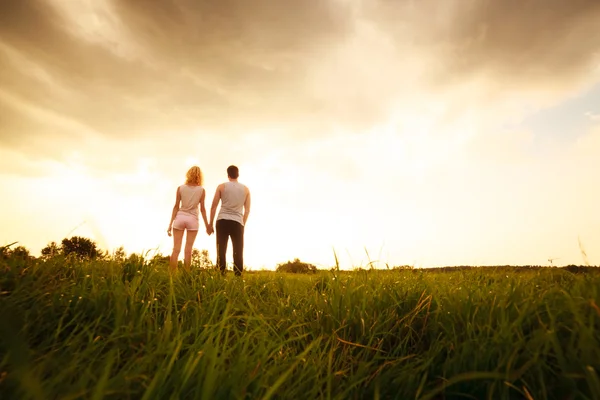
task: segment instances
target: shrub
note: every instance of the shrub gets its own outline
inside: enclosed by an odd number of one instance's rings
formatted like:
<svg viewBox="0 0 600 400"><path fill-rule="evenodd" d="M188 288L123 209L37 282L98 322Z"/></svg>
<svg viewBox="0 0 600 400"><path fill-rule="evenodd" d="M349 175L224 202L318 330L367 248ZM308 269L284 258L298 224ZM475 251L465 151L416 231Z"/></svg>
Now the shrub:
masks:
<svg viewBox="0 0 600 400"><path fill-rule="evenodd" d="M303 274L312 273L317 273L317 267L311 264L302 262L297 258L292 261L289 261L285 263L278 264L276 270L277 272L300 273L305 273Z"/></svg>
<svg viewBox="0 0 600 400"><path fill-rule="evenodd" d="M62 243L61 249L63 254L67 256L69 255L73 255L79 259L83 260L86 259L93 259L97 258L102 255L97 246L95 242L89 239L84 237L75 236L69 239L66 238L62 240L61 245Z"/></svg>
<svg viewBox="0 0 600 400"><path fill-rule="evenodd" d="M53 241L41 250L41 258L44 260L48 260L53 258L61 254L61 249L57 244L57 243Z"/></svg>

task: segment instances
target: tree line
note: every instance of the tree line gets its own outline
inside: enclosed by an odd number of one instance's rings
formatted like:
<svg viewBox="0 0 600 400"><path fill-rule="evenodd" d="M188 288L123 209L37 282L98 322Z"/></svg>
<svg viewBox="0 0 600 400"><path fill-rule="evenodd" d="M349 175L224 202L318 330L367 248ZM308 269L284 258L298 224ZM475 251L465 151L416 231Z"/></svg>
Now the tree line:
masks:
<svg viewBox="0 0 600 400"><path fill-rule="evenodd" d="M60 258L71 258L80 261L90 261L99 260L121 262L131 261L138 263L148 260L154 263L168 264L170 256L166 256L157 252L152 257L148 257L151 251L141 254L132 253L128 255L122 245L111 253L106 250L100 249L96 242L88 238L80 236L74 236L69 238L65 238L59 243L53 241L47 244L41 251L40 257L34 257L26 247L20 245L16 242L0 247L0 260L12 259L26 261L31 261L35 260L46 261L56 260ZM192 256L192 266L205 269L214 268L214 265L211 260L209 255L208 250L203 250L193 249Z"/></svg>
<svg viewBox="0 0 600 400"><path fill-rule="evenodd" d="M60 243L50 242L42 249L40 257L34 257L26 247L20 245L16 242L0 247L0 262L10 259L20 262L26 262L38 260L42 262L67 258L83 261L99 260L133 264L137 265L149 263L154 265L161 264L168 265L170 257L157 253L149 258L150 250L144 254L132 253L128 255L122 245L111 253L101 250L93 240L79 236L74 236L70 238L64 238ZM429 272L434 273L449 272L477 268L513 271L525 271L533 269L547 269L551 267L538 265L513 266L505 265L480 267L476 266L449 266L423 269L407 265L387 267L390 271L406 270L421 273ZM291 261L277 264L275 271L280 273L311 274L317 273L319 270L315 265L301 261L296 258ZM214 269L215 265L210 258L208 250L193 249L192 256L192 267L203 269ZM560 268L573 273L584 273L598 270L597 266L568 265ZM373 268L354 268L354 272L369 271ZM330 270L336 270L335 266Z"/></svg>
<svg viewBox="0 0 600 400"><path fill-rule="evenodd" d="M74 259L82 262L95 260L112 261L122 263L132 263L137 265L147 263L168 265L170 256L157 253L150 257L148 252L144 254L127 254L123 246L119 247L111 253L101 250L95 241L81 236L74 236L69 238L65 238L59 243L53 241L47 244L41 251L40 257L34 257L27 248L15 242L0 248L0 259L10 259L26 261L40 260L44 262L66 258ZM315 265L301 261L297 259L276 265L276 271L284 273L307 274L317 273L318 269ZM193 249L192 256L192 267L203 269L212 269L216 267L210 258L208 250Z"/></svg>

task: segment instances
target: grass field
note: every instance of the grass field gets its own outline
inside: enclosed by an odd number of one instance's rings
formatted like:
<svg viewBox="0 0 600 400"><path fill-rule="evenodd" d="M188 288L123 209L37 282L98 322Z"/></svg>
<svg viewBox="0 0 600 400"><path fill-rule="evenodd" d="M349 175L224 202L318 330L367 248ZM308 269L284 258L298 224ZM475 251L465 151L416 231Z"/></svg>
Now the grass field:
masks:
<svg viewBox="0 0 600 400"><path fill-rule="evenodd" d="M111 261L79 262L58 257L50 261L0 260L0 399L271 399L278 398L301 399L600 399L600 275L595 267L582 274L560 269L483 268L449 271L418 270L341 272L323 271L313 275L296 275L271 272L247 273L242 278L205 271L178 274L171 279L164 266Z"/></svg>

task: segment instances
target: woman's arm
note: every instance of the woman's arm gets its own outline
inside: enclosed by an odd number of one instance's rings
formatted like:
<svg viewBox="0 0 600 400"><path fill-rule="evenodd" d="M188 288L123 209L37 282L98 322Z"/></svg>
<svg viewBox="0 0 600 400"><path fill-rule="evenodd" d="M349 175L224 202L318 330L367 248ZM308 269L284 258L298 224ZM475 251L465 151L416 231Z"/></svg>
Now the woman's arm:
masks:
<svg viewBox="0 0 600 400"><path fill-rule="evenodd" d="M200 201L200 208L203 219L205 226L207 234L209 235L213 232L210 230L210 226L208 222L206 209L205 206L205 197L206 191L204 190L201 196Z"/></svg>
<svg viewBox="0 0 600 400"><path fill-rule="evenodd" d="M175 218L179 210L181 198L179 190L179 186L177 189L176 196L176 201L172 211L172 215L167 231L168 235L171 236L172 225Z"/></svg>

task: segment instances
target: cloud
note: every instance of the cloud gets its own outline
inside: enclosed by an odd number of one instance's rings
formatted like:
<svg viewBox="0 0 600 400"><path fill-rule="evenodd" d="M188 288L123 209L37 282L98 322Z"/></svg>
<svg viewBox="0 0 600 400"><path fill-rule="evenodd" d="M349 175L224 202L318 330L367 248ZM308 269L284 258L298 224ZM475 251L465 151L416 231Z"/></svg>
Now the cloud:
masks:
<svg viewBox="0 0 600 400"><path fill-rule="evenodd" d="M600 3L594 0L579 0L567 2L559 0L504 1L500 2L491 0L473 1L452 0L442 3L431 0L401 3L385 0L370 3L368 15L383 25L383 29L417 45L429 48L437 55L439 63L436 77L438 83L461 81L482 73L505 87L524 89L522 85L539 88L545 84L560 85L564 79L571 80L589 72L599 63L600 39L595 32L600 16Z"/></svg>
<svg viewBox="0 0 600 400"><path fill-rule="evenodd" d="M521 105L531 101L552 101L597 77L593 71L600 47L600 37L594 35L600 4L595 0L507 2L481 1L381 1L370 2L348 1L282 3L278 0L240 1L151 0L143 2L108 0L70 5L64 2L5 0L0 18L0 88L0 144L18 146L22 138L40 143L66 139L74 146L85 147L86 138L96 136L109 140L174 138L182 142L200 132L239 138L256 129L298 139L330 135L338 129L363 133L393 116L431 114L443 128L475 108L505 119L512 109L497 106L509 92ZM443 111L426 110L432 105Z"/></svg>
<svg viewBox="0 0 600 400"><path fill-rule="evenodd" d="M22 102L52 111L85 125L99 134L117 136L190 129L198 126L221 129L300 117L307 112L307 94L302 92L303 78L309 63L318 56L319 48L345 31L343 19L323 5L283 5L276 1L264 1L250 5L245 2L170 2L166 1L132 2L114 2L109 4L113 17L107 25L114 26L115 17L121 30L120 38L132 52L114 50L118 44L103 43L87 35L77 35L69 18L44 2L7 1L3 6L0 32L3 38L1 58L4 66L0 83L3 89ZM4 126L3 139L10 128Z"/></svg>

